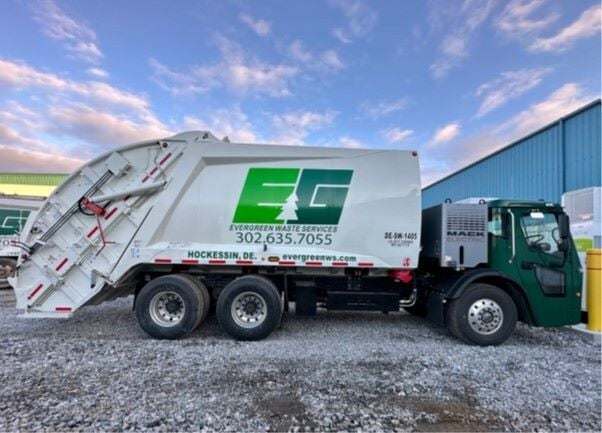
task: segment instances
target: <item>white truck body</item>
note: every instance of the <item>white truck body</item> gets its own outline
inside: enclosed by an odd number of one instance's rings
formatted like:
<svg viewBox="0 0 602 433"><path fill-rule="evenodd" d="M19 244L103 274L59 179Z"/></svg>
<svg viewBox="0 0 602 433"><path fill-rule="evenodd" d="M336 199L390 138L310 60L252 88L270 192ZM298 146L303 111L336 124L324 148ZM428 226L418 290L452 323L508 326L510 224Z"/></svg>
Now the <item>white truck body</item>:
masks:
<svg viewBox="0 0 602 433"><path fill-rule="evenodd" d="M416 269L418 262L421 222L421 189L418 159L415 152L403 151L238 144L220 141L209 132L185 132L168 138L137 143L106 153L83 166L65 180L48 198L35 217L29 218L20 240L31 248L28 257L20 260L17 276L10 280L15 290L18 308L23 309L25 317L68 317L80 307L127 294L118 289L121 280L140 265L292 267L303 272L338 272L351 267L381 269ZM83 198L89 199L87 208Z"/></svg>

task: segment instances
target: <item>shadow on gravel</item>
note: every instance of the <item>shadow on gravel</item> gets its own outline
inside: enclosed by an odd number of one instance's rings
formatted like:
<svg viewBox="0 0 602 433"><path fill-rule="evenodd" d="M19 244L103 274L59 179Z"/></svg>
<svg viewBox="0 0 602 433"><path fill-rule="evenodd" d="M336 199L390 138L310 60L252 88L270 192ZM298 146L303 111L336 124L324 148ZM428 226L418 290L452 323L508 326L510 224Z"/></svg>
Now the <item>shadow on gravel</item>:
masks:
<svg viewBox="0 0 602 433"><path fill-rule="evenodd" d="M262 417L269 425L269 430L276 432L287 432L296 427L301 431L312 431L318 427L308 412L306 405L302 402L294 395L290 394L284 395L277 395L269 397L256 401L255 406L257 410Z"/></svg>

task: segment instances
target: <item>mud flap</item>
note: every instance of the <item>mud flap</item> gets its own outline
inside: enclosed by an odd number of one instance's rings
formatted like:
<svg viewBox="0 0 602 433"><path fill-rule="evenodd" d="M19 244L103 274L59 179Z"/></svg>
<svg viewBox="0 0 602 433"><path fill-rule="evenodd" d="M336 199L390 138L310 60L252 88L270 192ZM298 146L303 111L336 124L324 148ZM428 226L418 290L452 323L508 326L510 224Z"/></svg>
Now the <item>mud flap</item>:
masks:
<svg viewBox="0 0 602 433"><path fill-rule="evenodd" d="M440 326L445 326L444 309L445 302L446 302L444 294L439 292L431 291L429 294L427 301L427 319L431 322Z"/></svg>

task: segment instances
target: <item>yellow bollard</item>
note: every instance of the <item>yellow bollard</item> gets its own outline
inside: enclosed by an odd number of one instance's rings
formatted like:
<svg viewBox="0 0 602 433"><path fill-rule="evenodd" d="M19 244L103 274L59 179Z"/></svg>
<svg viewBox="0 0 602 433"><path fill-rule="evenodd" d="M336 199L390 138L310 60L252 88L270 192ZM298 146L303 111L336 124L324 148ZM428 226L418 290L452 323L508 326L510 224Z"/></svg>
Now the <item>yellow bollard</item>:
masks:
<svg viewBox="0 0 602 433"><path fill-rule="evenodd" d="M588 319L587 328L592 331L602 331L602 249L588 249L586 253L586 274L587 305Z"/></svg>

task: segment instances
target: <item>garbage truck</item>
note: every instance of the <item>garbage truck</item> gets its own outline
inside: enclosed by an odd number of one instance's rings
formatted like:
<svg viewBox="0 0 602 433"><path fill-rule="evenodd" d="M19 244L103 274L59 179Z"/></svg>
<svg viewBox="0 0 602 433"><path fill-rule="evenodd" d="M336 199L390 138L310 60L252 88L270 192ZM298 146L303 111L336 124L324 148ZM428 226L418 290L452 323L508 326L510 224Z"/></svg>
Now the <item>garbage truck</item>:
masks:
<svg viewBox="0 0 602 433"><path fill-rule="evenodd" d="M17 264L17 259L21 252L18 246L20 232L25 224L30 213L38 209L43 202L42 198L31 196L8 195L0 193L0 289L10 289L8 278L13 275Z"/></svg>
<svg viewBox="0 0 602 433"><path fill-rule="evenodd" d="M194 131L120 147L90 161L65 179L26 223L19 242L21 250L16 274L11 280L23 318L69 318L83 307L130 295L139 325L148 335L161 339L177 339L193 331L213 312L225 333L238 340L257 340L269 336L289 309L302 316L314 316L318 310L408 311L448 328L453 336L473 345L498 345L509 338L518 320L534 326L554 327L580 322L581 268L569 231L569 220L560 205L539 201L498 200L471 204L446 202L422 211L419 160L416 151L249 144L220 140L207 131Z"/></svg>

